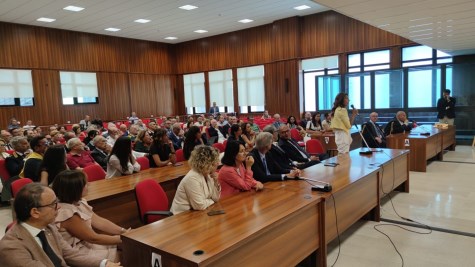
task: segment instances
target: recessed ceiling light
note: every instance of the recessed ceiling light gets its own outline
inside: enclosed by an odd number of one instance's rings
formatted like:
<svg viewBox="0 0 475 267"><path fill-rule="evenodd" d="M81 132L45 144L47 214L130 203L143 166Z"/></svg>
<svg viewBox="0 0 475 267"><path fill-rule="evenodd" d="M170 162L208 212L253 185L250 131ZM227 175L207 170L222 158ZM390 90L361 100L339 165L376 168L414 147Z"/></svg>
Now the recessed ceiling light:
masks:
<svg viewBox="0 0 475 267"><path fill-rule="evenodd" d="M75 12L78 12L83 10L86 8L74 6L68 6L62 9Z"/></svg>
<svg viewBox="0 0 475 267"><path fill-rule="evenodd" d="M254 21L250 19L242 19L244 20L240 20L237 22L244 23L249 23Z"/></svg>
<svg viewBox="0 0 475 267"><path fill-rule="evenodd" d="M206 30L197 30L193 32L197 33L205 33L209 31Z"/></svg>
<svg viewBox="0 0 475 267"><path fill-rule="evenodd" d="M414 25L407 27L410 28L422 27L425 26L431 25L434 23L426 23L424 24Z"/></svg>
<svg viewBox="0 0 475 267"><path fill-rule="evenodd" d="M133 22L142 23L147 23L151 21L152 20L144 19L138 19Z"/></svg>
<svg viewBox="0 0 475 267"><path fill-rule="evenodd" d="M167 37L163 39L171 40L175 40L179 38L176 37Z"/></svg>
<svg viewBox="0 0 475 267"><path fill-rule="evenodd" d="M191 5L186 5L178 7L181 9L188 10L192 10L198 8L198 7Z"/></svg>
<svg viewBox="0 0 475 267"><path fill-rule="evenodd" d="M300 6L294 7L294 9L299 10L303 10L308 9L311 7L306 5L302 5Z"/></svg>
<svg viewBox="0 0 475 267"><path fill-rule="evenodd" d="M391 25L389 24L383 24L381 25L376 26L378 27L385 27Z"/></svg>
<svg viewBox="0 0 475 267"><path fill-rule="evenodd" d="M116 32L122 30L118 28L106 28L105 30L107 31Z"/></svg>
<svg viewBox="0 0 475 267"><path fill-rule="evenodd" d="M41 17L42 18L38 18L37 21L44 22L54 22L56 19Z"/></svg>

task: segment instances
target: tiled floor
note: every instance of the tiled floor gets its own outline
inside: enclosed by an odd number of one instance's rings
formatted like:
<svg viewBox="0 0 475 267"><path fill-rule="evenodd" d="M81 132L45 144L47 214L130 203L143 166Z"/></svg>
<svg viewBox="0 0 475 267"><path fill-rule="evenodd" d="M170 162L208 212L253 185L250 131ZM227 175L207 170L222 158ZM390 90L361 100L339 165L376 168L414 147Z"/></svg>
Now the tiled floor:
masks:
<svg viewBox="0 0 475 267"><path fill-rule="evenodd" d="M435 227L471 233L475 233L475 151L469 146L457 146L456 151L445 152L444 162L435 161L430 163L426 173L410 172L410 193L393 193L393 203L398 213L403 216ZM434 231L430 234L424 235L409 232L393 226L378 226L385 233L391 238L404 259L404 266L458 266L475 266L475 238L465 236ZM340 256L335 266L367 267L378 266L402 266L402 261L392 246L388 238L376 231L373 227L380 224L388 224L384 222L378 223L374 222L360 221L344 233L341 237L342 243ZM396 215L389 201L385 198L382 205L382 217L395 220L400 220ZM0 229L4 229L7 224L11 222L11 211L9 207L1 207L0 212ZM338 243L336 239L329 246L328 266L333 263L338 252ZM407 227L424 233L424 229ZM0 238L4 231L0 230Z"/></svg>

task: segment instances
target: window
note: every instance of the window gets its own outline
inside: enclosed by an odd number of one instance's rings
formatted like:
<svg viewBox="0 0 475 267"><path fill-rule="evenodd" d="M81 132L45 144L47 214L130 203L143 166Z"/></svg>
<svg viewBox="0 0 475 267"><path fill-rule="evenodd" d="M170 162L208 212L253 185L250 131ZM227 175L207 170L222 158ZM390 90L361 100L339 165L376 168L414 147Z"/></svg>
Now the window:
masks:
<svg viewBox="0 0 475 267"><path fill-rule="evenodd" d="M375 85L374 83L375 91L375 109L392 108L402 108L404 99L403 97L404 93L403 88L403 70L393 70L389 71L375 71Z"/></svg>
<svg viewBox="0 0 475 267"><path fill-rule="evenodd" d="M61 89L63 101L63 105L86 104L94 103L98 103L98 93L96 73L80 72L68 72L60 71L60 75Z"/></svg>
<svg viewBox="0 0 475 267"><path fill-rule="evenodd" d="M421 45L417 46L406 47L402 48L402 66L405 67L440 64L447 63L451 63L452 59L450 55L440 51L432 49L431 47Z"/></svg>
<svg viewBox="0 0 475 267"><path fill-rule="evenodd" d="M0 69L0 106L34 106L34 96L32 79L31 70L22 70L4 69Z"/></svg>
<svg viewBox="0 0 475 267"><path fill-rule="evenodd" d="M214 71L208 73L209 77L209 85L210 99L210 103L216 102L217 106L218 106L220 111L234 112L233 83L232 70L224 70L220 71Z"/></svg>
<svg viewBox="0 0 475 267"><path fill-rule="evenodd" d="M240 108L241 113L255 112L259 112L264 111L265 107L265 97L264 74L264 66L262 65L257 66L242 68L237 68L238 90L238 100Z"/></svg>
<svg viewBox="0 0 475 267"><path fill-rule="evenodd" d="M356 72L376 70L386 69L390 69L390 50L380 50L382 51L363 52L365 53L349 54L348 57L348 73Z"/></svg>
<svg viewBox="0 0 475 267"><path fill-rule="evenodd" d="M340 76L334 75L336 76L321 76L317 78L318 96L318 110L332 110L334 100L336 96L340 91ZM312 110L306 110L307 111L314 111Z"/></svg>
<svg viewBox="0 0 475 267"><path fill-rule="evenodd" d="M409 68L408 73L408 108L427 107L435 107L437 100L440 95L441 90L440 86L441 76L440 66L428 66L430 67Z"/></svg>
<svg viewBox="0 0 475 267"><path fill-rule="evenodd" d="M205 80L204 73L197 73L195 74L183 75L184 82L185 100L185 105L187 113L188 114L202 113L206 113L205 92L205 83L204 85Z"/></svg>
<svg viewBox="0 0 475 267"><path fill-rule="evenodd" d="M371 77L369 73L362 73L360 74L350 74L346 75L346 88L348 88L348 94L350 101L350 105L352 104L358 109L371 109Z"/></svg>
<svg viewBox="0 0 475 267"><path fill-rule="evenodd" d="M313 111L331 109L334 98L340 90L340 80L339 76L330 76L328 75L339 74L338 55L302 60L302 65L304 80L303 78L304 86L304 107L305 111ZM318 110L317 107L317 100L318 102Z"/></svg>

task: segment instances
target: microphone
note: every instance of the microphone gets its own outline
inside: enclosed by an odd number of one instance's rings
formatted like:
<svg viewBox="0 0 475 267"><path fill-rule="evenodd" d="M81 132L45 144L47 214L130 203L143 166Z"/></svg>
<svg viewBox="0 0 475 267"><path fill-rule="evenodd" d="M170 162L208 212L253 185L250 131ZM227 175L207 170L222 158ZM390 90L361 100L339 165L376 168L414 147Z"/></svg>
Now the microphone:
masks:
<svg viewBox="0 0 475 267"><path fill-rule="evenodd" d="M363 130L361 131L358 130L359 133L363 141L367 148L367 149L365 152L364 150L360 150L360 155L371 155L373 152L369 146L367 142L362 133L362 132L364 129L366 125L363 125ZM356 122L355 125L357 128Z"/></svg>

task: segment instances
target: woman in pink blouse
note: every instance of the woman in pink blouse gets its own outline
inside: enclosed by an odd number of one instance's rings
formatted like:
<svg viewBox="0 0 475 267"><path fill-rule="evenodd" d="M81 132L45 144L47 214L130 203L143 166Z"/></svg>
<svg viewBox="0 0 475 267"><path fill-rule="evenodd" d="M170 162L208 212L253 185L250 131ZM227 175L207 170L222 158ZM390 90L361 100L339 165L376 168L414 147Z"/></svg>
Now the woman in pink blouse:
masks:
<svg viewBox="0 0 475 267"><path fill-rule="evenodd" d="M245 147L237 141L231 141L227 143L224 155L222 159L223 167L219 170L218 180L221 186L221 198L241 191L248 191L253 188L257 190L263 189L263 184L253 178L253 173L250 167L253 165L254 161L253 157L246 155Z"/></svg>

